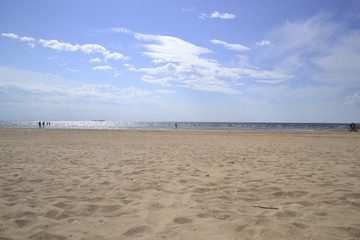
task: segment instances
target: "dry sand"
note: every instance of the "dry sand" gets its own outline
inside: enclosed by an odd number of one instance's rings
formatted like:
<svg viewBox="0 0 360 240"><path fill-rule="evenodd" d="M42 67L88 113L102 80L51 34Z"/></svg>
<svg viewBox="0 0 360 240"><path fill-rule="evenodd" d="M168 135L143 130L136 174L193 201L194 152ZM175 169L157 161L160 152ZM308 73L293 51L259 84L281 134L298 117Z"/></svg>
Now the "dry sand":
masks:
<svg viewBox="0 0 360 240"><path fill-rule="evenodd" d="M182 239L186 240L211 239L296 239L333 240L360 239L360 133L288 132L195 131L84 130L26 129L0 129L0 239L53 239L57 240L74 239Z"/></svg>

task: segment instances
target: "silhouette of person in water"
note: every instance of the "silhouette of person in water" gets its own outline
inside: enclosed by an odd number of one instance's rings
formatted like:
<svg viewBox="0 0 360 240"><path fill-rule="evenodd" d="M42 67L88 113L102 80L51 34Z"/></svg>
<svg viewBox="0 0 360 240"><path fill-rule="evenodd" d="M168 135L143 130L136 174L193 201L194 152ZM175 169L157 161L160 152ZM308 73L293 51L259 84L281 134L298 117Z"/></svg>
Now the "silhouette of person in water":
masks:
<svg viewBox="0 0 360 240"><path fill-rule="evenodd" d="M39 128L41 128L41 122L39 120L38 126L39 124Z"/></svg>
<svg viewBox="0 0 360 240"><path fill-rule="evenodd" d="M42 126L43 124L43 129L45 126L45 121L43 121Z"/></svg>

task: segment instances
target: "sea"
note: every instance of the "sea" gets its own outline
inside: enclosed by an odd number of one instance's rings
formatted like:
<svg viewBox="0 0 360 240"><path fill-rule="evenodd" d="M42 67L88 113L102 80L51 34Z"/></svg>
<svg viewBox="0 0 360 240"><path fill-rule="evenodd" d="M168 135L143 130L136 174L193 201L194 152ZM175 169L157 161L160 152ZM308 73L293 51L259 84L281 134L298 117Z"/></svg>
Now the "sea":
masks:
<svg viewBox="0 0 360 240"><path fill-rule="evenodd" d="M134 122L116 121L94 120L92 121L54 121L46 122L45 128L56 129L133 129L156 130L171 130L176 129L181 130L228 130L251 131L349 131L349 123L285 123L263 122ZM39 121L0 121L0 128L39 128Z"/></svg>

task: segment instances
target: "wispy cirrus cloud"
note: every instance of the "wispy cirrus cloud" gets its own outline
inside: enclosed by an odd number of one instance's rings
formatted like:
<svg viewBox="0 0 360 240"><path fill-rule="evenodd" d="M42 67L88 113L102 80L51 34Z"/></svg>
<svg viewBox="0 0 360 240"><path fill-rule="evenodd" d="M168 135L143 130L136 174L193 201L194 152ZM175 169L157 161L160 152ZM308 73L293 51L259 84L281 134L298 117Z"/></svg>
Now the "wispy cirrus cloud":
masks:
<svg viewBox="0 0 360 240"><path fill-rule="evenodd" d="M124 33L129 34L133 33L132 31L126 28L120 27L113 27L109 29L109 31L114 32Z"/></svg>
<svg viewBox="0 0 360 240"><path fill-rule="evenodd" d="M290 72L296 75L303 76L307 76L308 81L313 81L322 84L322 83L333 84L343 87L360 87L360 82L357 77L360 75L360 33L358 29L349 28L339 22L333 21L331 15L320 13L310 18L297 21L288 21L273 30L269 38L274 45L270 48L266 48L259 56L262 61L273 62L276 69L286 72Z"/></svg>
<svg viewBox="0 0 360 240"><path fill-rule="evenodd" d="M228 94L237 94L241 92L236 88L242 85L243 81L250 81L263 80L274 81L270 83L286 81L293 76L271 71L265 71L241 68L232 68L224 67L215 60L205 56L214 52L206 48L200 47L175 37L156 35L136 34L135 38L149 43L142 46L147 50L141 53L151 58L152 62L161 66L150 67L144 68L131 66L128 70L145 73L141 78L144 81L155 84L159 84L165 86L172 86L181 87L204 91L220 92ZM230 44L232 48L245 50L246 47L238 45ZM221 43L229 47L228 43L222 42Z"/></svg>
<svg viewBox="0 0 360 240"><path fill-rule="evenodd" d="M342 105L358 105L360 101L359 95L360 83L359 79L360 71L360 33L358 29L350 27L338 21L334 21L332 15L322 12L310 18L292 21L287 21L283 24L273 29L267 37L269 43L263 41L256 43L260 46L272 46L268 48L262 48L257 57L256 62L261 65L271 63L274 69L285 74L294 76L291 82L280 82L276 79L258 79L257 82L262 83L267 83L267 86L253 86L243 91L266 98L287 99L300 99L305 102L311 98L312 102L335 101ZM255 89L262 91L251 92Z"/></svg>
<svg viewBox="0 0 360 240"><path fill-rule="evenodd" d="M249 48L240 44L231 44L224 41L214 39L214 40L209 41L212 42L210 43L221 45L231 50L239 51L243 52L244 51L250 50Z"/></svg>
<svg viewBox="0 0 360 240"><path fill-rule="evenodd" d="M133 34L134 32L126 28L122 27L112 27L103 29L98 29L90 30L94 32L105 33L118 33Z"/></svg>
<svg viewBox="0 0 360 240"><path fill-rule="evenodd" d="M184 62L188 61L193 62L198 62L202 64L208 63L198 56L204 54L213 53L209 49L197 46L178 38L169 36L154 35L144 34L135 34L135 39L142 40L148 42L154 42L151 44L147 44L143 46L150 51L142 53L152 58L154 63L169 62Z"/></svg>
<svg viewBox="0 0 360 240"><path fill-rule="evenodd" d="M360 105L360 90L356 92L352 95L347 97L346 99L346 103L350 105Z"/></svg>
<svg viewBox="0 0 360 240"><path fill-rule="evenodd" d="M221 13L218 11L214 11L213 13L209 14L202 13L199 17L200 18L204 19L208 18L212 18L227 19L233 19L237 17L234 14L230 13Z"/></svg>

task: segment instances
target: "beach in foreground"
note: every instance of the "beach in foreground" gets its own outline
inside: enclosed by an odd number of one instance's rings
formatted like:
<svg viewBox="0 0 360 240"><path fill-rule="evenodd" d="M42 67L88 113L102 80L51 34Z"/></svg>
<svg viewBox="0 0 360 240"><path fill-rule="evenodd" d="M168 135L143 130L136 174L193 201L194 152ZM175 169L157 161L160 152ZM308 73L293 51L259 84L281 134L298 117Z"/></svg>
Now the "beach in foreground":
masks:
<svg viewBox="0 0 360 240"><path fill-rule="evenodd" d="M16 129L0 129L0 239L52 239L56 240L75 239L99 240L106 239L179 239L187 240L252 239L298 239L331 240L360 239L360 134L344 132L252 132L230 131L182 131L104 130Z"/></svg>

